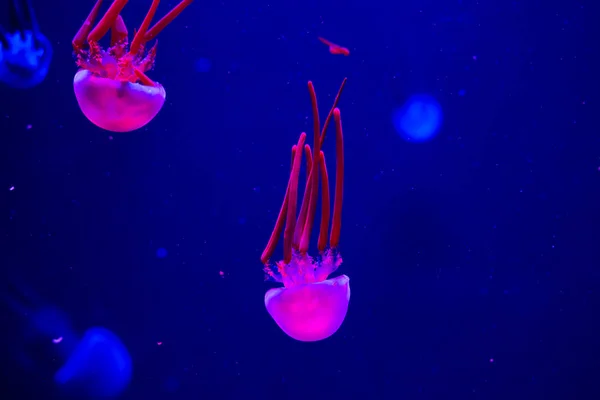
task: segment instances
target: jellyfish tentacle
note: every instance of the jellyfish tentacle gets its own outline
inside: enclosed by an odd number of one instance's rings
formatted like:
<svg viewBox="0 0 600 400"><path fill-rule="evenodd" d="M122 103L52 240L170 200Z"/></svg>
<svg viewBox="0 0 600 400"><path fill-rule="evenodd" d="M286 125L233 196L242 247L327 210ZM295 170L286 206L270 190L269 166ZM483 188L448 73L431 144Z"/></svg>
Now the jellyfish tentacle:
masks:
<svg viewBox="0 0 600 400"><path fill-rule="evenodd" d="M327 243L327 238L329 226L330 212L330 195L328 174L324 152L321 151L320 163L321 183L322 196L321 203L321 220L318 241L318 250L321 254L325 250Z"/></svg>
<svg viewBox="0 0 600 400"><path fill-rule="evenodd" d="M156 54L158 42L156 39L155 43L152 48L149 49L145 58L138 63L138 68L142 71L147 71L151 69L154 65L155 60L156 58Z"/></svg>
<svg viewBox="0 0 600 400"><path fill-rule="evenodd" d="M323 126L321 134L320 141L321 146L323 146L324 141L328 125L329 125L332 115L337 107L337 105L340 99L340 97L345 86L348 78L344 78L335 98L332 106L330 110Z"/></svg>
<svg viewBox="0 0 600 400"><path fill-rule="evenodd" d="M306 180L304 193L299 214L297 218L295 228L293 241L292 245L294 249L298 251L306 217L308 209L308 203L307 199L310 198L312 180L310 178L310 174L312 170L312 163L313 163L311 150L310 145L306 144L305 147L305 152L307 156Z"/></svg>
<svg viewBox="0 0 600 400"><path fill-rule="evenodd" d="M261 255L261 261L264 265L268 264L270 259L273 254L278 242L284 227L285 218L287 214L287 207L288 203L287 188L286 189L286 193L275 225L266 247Z"/></svg>
<svg viewBox="0 0 600 400"><path fill-rule="evenodd" d="M334 116L336 128L336 180L335 187L334 208L332 222L332 226L330 238L330 247L335 249L339 244L341 228L342 205L343 201L344 162L344 148L341 115L339 108L335 108L334 112Z"/></svg>
<svg viewBox="0 0 600 400"><path fill-rule="evenodd" d="M144 19L140 27L137 31L131 44L129 53L133 56L137 55L140 49L144 43L144 37L146 34L149 26L155 14L159 4L161 0L153 0L149 10Z"/></svg>
<svg viewBox="0 0 600 400"><path fill-rule="evenodd" d="M9 18L10 24L9 29L14 33L20 33L31 28L23 12L22 7L22 0L10 0L9 11Z"/></svg>
<svg viewBox="0 0 600 400"><path fill-rule="evenodd" d="M40 34L39 27L33 8L31 4L31 0L11 0L11 5L9 11L9 16L11 23L11 27L14 32L19 32L30 31L33 33L34 37Z"/></svg>
<svg viewBox="0 0 600 400"><path fill-rule="evenodd" d="M187 7L194 1L192 0L183 0L148 30L145 34L143 39L143 43L147 42L153 39L169 24Z"/></svg>
<svg viewBox="0 0 600 400"><path fill-rule="evenodd" d="M290 174L293 169L293 167L297 145L293 145L291 151L291 157L290 172Z"/></svg>
<svg viewBox="0 0 600 400"><path fill-rule="evenodd" d="M128 31L123 19L120 14L119 14L111 27L111 47L112 47L118 44L125 45L128 39Z"/></svg>
<svg viewBox="0 0 600 400"><path fill-rule="evenodd" d="M73 39L71 44L76 52L80 51L85 45L86 40L98 15L103 0L97 0L89 15L85 20Z"/></svg>
<svg viewBox="0 0 600 400"><path fill-rule="evenodd" d="M39 35L40 33L39 26L33 7L31 3L31 0L23 0L26 17L27 18L30 25L31 25L31 29L35 36Z"/></svg>
<svg viewBox="0 0 600 400"><path fill-rule="evenodd" d="M306 160L306 170L309 171L311 170L312 166L312 155L310 146L307 144L305 144L304 148Z"/></svg>
<svg viewBox="0 0 600 400"><path fill-rule="evenodd" d="M266 247L261 255L261 262L265 265L267 265L270 259L273 254L278 242L284 227L284 223L286 220L289 197L288 197L290 182L292 178L292 173L290 173L290 179L287 186L283 202L274 228L272 232ZM301 134L298 142L302 141L303 143L307 135L303 132Z"/></svg>
<svg viewBox="0 0 600 400"><path fill-rule="evenodd" d="M303 153L301 149L304 148L304 143L306 136L305 134L300 136L295 154L294 161L289 183L288 194L288 202L286 222L284 233L284 263L290 263L292 256L292 243L296 220L296 216L298 192L298 182Z"/></svg>
<svg viewBox="0 0 600 400"><path fill-rule="evenodd" d="M143 85L152 87L156 87L156 83L150 79L147 75L138 68L134 66L134 73Z"/></svg>
<svg viewBox="0 0 600 400"><path fill-rule="evenodd" d="M109 8L101 19L96 25L92 31L87 35L87 40L90 45L93 43L97 42L103 37L104 37L109 30L114 24L115 20L116 20L125 6L129 0L114 0Z"/></svg>
<svg viewBox="0 0 600 400"><path fill-rule="evenodd" d="M306 254L310 243L310 235L314 221L318 196L319 173L323 174L321 187L322 193L322 204L318 246L320 252L325 251L331 211L331 204L329 182L325 157L321 147L329 124L333 115L336 125L336 186L331 233L329 239L330 247L338 246L341 227L341 213L343 182L343 141L341 129L341 118L337 105L347 80L344 78L335 99L332 107L322 128L320 125L317 98L312 81L308 84L315 124L313 123L315 143L312 157L310 145L305 144L303 148L306 155L307 179L299 214L294 222L297 204L290 207L291 195L297 203L297 190L299 167L296 171L295 164L299 152L297 147L292 149L292 164L290 178L283 203L274 229L267 245L261 256L261 261L266 265L273 253L285 222L284 245L284 264L290 263L291 257L291 250L295 249L301 254ZM293 189L290 185L292 181L294 185Z"/></svg>
<svg viewBox="0 0 600 400"><path fill-rule="evenodd" d="M314 160L311 164L311 168L307 170L306 175L306 179L305 189L301 206L300 212L297 219L294 235L293 245L294 249L299 250L300 244L308 210L309 200L311 195L312 189L312 182L311 175L312 167ZM310 151L310 145L309 148Z"/></svg>
<svg viewBox="0 0 600 400"><path fill-rule="evenodd" d="M312 230L318 197L319 171L319 162L313 162L310 175L311 183L311 187L312 187L309 199L308 209L300 242L299 250L303 255L308 251ZM321 129L317 98L313 83L309 80L308 84L309 92L311 100L313 116L314 144L314 150L315 158L320 152L321 145L320 136Z"/></svg>
<svg viewBox="0 0 600 400"><path fill-rule="evenodd" d="M0 45L5 46L3 47L8 48L9 46L9 42L7 36L9 33L0 23ZM0 53L0 58L1 60L2 56Z"/></svg>
<svg viewBox="0 0 600 400"><path fill-rule="evenodd" d="M310 234L312 231L312 226L314 219L314 213L316 209L316 204L318 197L318 191L313 195L312 189L318 186L318 175L315 180L313 174L314 168L310 168L307 173L309 175L299 217L296 226L294 241L294 247L301 252L307 252L310 239ZM333 112L339 101L347 80L345 77L335 97L333 105L330 110L322 128L320 128L318 106L316 94L312 81L308 85L311 98L312 109L314 120L318 123L314 124L315 134L315 155L316 153L316 144L319 143L319 149L323 145L327 129L329 125ZM316 134L320 129L319 140ZM309 211L312 211L312 217L309 216ZM300 246L303 241L305 247ZM305 225L310 221L310 226Z"/></svg>

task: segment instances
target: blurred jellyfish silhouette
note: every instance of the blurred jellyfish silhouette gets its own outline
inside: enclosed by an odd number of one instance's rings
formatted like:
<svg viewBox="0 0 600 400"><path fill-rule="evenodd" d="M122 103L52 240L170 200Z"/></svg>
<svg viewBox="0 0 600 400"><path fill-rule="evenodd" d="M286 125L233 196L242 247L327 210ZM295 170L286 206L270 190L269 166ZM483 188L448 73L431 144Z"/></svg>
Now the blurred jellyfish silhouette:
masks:
<svg viewBox="0 0 600 400"><path fill-rule="evenodd" d="M4 26L0 24L0 81L13 88L24 89L34 87L43 81L47 75L52 56L52 47L49 41L41 32L30 0L7 0L8 6L8 24ZM0 15L6 15L5 12L0 11Z"/></svg>
<svg viewBox="0 0 600 400"><path fill-rule="evenodd" d="M404 105L393 112L393 123L398 133L408 141L423 142L432 139L438 132L442 122L442 113L441 106L434 97L424 94L420 94L411 96Z"/></svg>
<svg viewBox="0 0 600 400"><path fill-rule="evenodd" d="M14 285L13 294L2 293L2 297L11 312L19 317L22 322L17 343L11 341L10 346L16 361L29 371L35 370L36 365L48 364L42 357L49 350L53 350L51 358L57 358L62 365L54 374L54 381L58 388L78 397L95 398L109 398L118 396L129 384L132 373L132 361L126 348L117 336L107 329L100 327L93 327L87 330L82 337L78 336L71 324L69 317L61 310L43 301L31 290L22 285ZM33 344L37 345L34 351L26 351ZM39 347L40 343L44 345L44 350Z"/></svg>
<svg viewBox="0 0 600 400"><path fill-rule="evenodd" d="M200 58L195 61L195 70L198 72L203 73L208 72L211 70L212 64L210 60L206 58Z"/></svg>

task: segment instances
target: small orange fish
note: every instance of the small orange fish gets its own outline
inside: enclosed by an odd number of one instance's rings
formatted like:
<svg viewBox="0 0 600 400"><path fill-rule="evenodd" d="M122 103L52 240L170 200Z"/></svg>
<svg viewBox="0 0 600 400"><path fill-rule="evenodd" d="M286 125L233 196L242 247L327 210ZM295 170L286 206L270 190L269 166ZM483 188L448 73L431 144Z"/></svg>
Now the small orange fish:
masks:
<svg viewBox="0 0 600 400"><path fill-rule="evenodd" d="M329 46L329 51L331 54L349 56L350 52L348 48L342 47L327 40L321 37L318 37L319 40L326 45Z"/></svg>

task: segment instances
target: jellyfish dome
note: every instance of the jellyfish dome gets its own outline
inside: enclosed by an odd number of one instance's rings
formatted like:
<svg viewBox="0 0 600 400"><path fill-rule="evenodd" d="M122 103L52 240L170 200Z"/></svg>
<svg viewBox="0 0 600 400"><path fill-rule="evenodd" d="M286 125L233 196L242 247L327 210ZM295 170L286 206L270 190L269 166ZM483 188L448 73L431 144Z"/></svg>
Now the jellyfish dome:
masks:
<svg viewBox="0 0 600 400"><path fill-rule="evenodd" d="M421 142L427 141L431 139L438 133L442 120L442 113L441 106L435 98L429 95L423 94L411 96L402 107L394 111L393 116L393 123L398 133L408 141Z"/></svg>
<svg viewBox="0 0 600 400"><path fill-rule="evenodd" d="M67 361L56 373L54 377L55 381L58 385L67 389L83 390L93 397L112 397L121 393L129 383L132 373L132 360L126 348L117 336L107 329L100 327L95 327L87 330L83 337L72 352Z"/></svg>
<svg viewBox="0 0 600 400"><path fill-rule="evenodd" d="M82 69L75 74L74 81L74 89L76 98L83 114L93 123L100 128L114 132L127 132L138 129L144 126L156 116L164 104L166 97L165 89L157 83L153 86L145 86L140 84L110 79L96 76L88 70Z"/></svg>
<svg viewBox="0 0 600 400"><path fill-rule="evenodd" d="M275 288L268 291L265 296L265 303L267 310L277 324L288 336L300 341L317 341L331 336L341 327L347 313L350 296L349 276L342 275L335 278L313 283L300 285L287 288Z"/></svg>

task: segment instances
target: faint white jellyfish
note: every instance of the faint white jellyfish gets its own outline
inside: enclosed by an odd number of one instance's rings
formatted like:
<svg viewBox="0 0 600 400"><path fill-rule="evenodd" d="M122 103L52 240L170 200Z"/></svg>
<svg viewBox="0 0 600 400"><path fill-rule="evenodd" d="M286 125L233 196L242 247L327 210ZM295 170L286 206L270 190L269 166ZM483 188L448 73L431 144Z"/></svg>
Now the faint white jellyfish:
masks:
<svg viewBox="0 0 600 400"><path fill-rule="evenodd" d="M439 131L442 121L442 113L441 106L435 98L426 94L412 95L404 105L394 111L392 117L395 128L400 135L408 141L423 142L432 139Z"/></svg>

